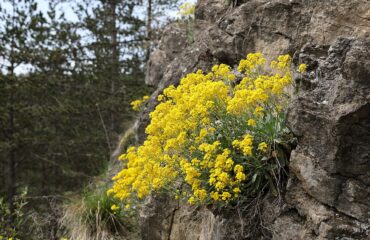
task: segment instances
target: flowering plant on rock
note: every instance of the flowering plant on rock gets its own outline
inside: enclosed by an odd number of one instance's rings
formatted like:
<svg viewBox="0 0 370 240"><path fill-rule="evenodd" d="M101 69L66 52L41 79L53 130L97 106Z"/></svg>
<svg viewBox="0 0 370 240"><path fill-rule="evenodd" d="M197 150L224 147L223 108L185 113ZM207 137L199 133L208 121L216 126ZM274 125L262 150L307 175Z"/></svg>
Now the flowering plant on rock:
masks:
<svg viewBox="0 0 370 240"><path fill-rule="evenodd" d="M214 66L211 72L205 73L199 70L184 77L178 86L169 86L158 98L159 103L156 108L150 115L151 122L146 129L147 139L142 145L129 148L126 153L120 156L120 160L125 162L125 167L113 178L114 182L108 193L126 202L144 198L153 192L164 191L191 204L227 204L243 196L251 196L265 189L275 190L279 175L287 160L282 147L285 137L289 132L285 122L286 108L289 98L286 89L292 86L291 58L288 54L280 56L269 64L261 53L254 53L241 60L236 73L230 66L223 64Z"/></svg>

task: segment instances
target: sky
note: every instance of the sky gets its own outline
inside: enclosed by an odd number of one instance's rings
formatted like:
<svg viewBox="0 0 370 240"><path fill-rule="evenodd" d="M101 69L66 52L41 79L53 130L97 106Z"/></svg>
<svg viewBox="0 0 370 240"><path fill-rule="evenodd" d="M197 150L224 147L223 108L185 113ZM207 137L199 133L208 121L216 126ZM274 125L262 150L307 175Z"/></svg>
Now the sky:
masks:
<svg viewBox="0 0 370 240"><path fill-rule="evenodd" d="M58 11L63 12L64 12L67 19L73 21L77 21L78 19L75 13L74 13L72 8L71 8L69 3L65 3L63 4L59 4L58 9ZM45 12L48 10L48 0L37 0L38 4L38 5L40 9L41 10Z"/></svg>
<svg viewBox="0 0 370 240"><path fill-rule="evenodd" d="M58 9L56 9L60 12L64 12L67 19L73 21L78 21L78 19L75 13L74 13L70 3L64 3L58 5ZM54 0L37 0L40 11L41 10L46 12L48 9L48 2L52 1ZM180 0L179 3L179 5L185 2L194 3L197 1L195 0ZM177 11L172 11L174 12L168 12L168 15L172 17L176 17L177 13ZM71 1L74 2L76 1Z"/></svg>
<svg viewBox="0 0 370 240"><path fill-rule="evenodd" d="M68 3L57 4L57 12L60 12L58 13L64 12L67 19L73 21L77 21L78 19L76 15L73 11L73 9L69 6L72 4ZM36 0L36 1L38 4L38 9L44 12L47 12L48 8L49 2L54 0ZM11 4L7 2L2 2L4 1L0 0L0 6L10 10L11 8ZM17 0L14 1L17 2Z"/></svg>
<svg viewBox="0 0 370 240"><path fill-rule="evenodd" d="M65 13L64 14L67 20L71 21L76 22L79 20L73 9L73 3L79 2L76 0L72 0L74 1L67 1L64 3L55 4L57 14ZM45 13L48 11L49 7L49 2L55 2L55 0L35 0L38 4L38 10L40 10ZM11 11L12 7L12 6L9 2L11 1L8 1L0 0L0 6L8 11ZM20 66L16 69L16 73L19 74L25 73L29 72L30 68L29 67L31 66L23 65L25 66ZM166 13L170 18L174 18L179 17L177 14L178 10L173 10L175 11L170 11ZM179 5L180 5L185 2L194 3L197 1L195 0L179 0ZM137 14L139 15L143 14L144 8L140 9L139 9ZM14 0L15 3L18 0Z"/></svg>

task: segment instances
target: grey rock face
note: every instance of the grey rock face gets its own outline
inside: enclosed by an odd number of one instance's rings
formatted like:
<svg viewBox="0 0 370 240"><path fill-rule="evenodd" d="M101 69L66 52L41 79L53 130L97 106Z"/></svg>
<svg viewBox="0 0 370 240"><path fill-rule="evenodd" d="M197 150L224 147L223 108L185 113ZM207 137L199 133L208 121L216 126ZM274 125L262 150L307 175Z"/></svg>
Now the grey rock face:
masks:
<svg viewBox="0 0 370 240"><path fill-rule="evenodd" d="M156 98L169 84L177 85L182 76L197 69L208 71L212 65L219 63L235 64L249 52L262 51L269 59L283 53L294 54L294 62L297 66L301 63L308 63L308 73L296 76L297 90L292 100L288 116L289 125L299 140L298 146L292 153L290 163L290 174L286 191L283 196L283 202L278 205L273 204L273 199L266 200L260 216L265 224L263 231L250 234L243 232L247 220L235 213L226 217L204 208L199 209L177 204L168 199L152 199L143 210L143 233L144 239L208 240L241 239L370 239L370 63L370 1L366 0L309 1L299 0L247 0L239 2L233 7L224 4L224 0L199 0L196 11L195 40L192 44L186 43L186 33L175 25L168 28L158 49L152 55L148 64L147 83L157 87L145 109L135 124L140 142L145 139L145 128L149 122L148 113L154 109L157 103Z"/></svg>
<svg viewBox="0 0 370 240"><path fill-rule="evenodd" d="M187 41L186 30L180 25L175 23L169 25L164 29L162 33L162 37L159 43L159 48L152 52L149 60L147 64L147 69L145 81L147 85L157 86L162 79L167 65L172 61L185 49L188 44Z"/></svg>
<svg viewBox="0 0 370 240"><path fill-rule="evenodd" d="M297 178L288 189L288 195L294 196L286 201L298 209L303 208L305 213L301 214L306 220L303 229L319 229L308 239L329 239L343 237L351 237L351 239L365 239L369 237L370 201L370 186L369 182L370 162L370 67L370 39L357 40L353 39L340 38L328 49L327 56L323 57L319 46L307 45L297 55L300 62L309 62L309 72L303 76L298 78L298 92L293 99L288 118L292 130L299 138L298 147L292 153L290 161L290 168L293 174L291 178ZM324 221L318 221L309 228L307 219L313 219L307 213L312 207L299 203L298 197L293 195L295 191L303 192L316 201L316 205L324 207L329 214Z"/></svg>

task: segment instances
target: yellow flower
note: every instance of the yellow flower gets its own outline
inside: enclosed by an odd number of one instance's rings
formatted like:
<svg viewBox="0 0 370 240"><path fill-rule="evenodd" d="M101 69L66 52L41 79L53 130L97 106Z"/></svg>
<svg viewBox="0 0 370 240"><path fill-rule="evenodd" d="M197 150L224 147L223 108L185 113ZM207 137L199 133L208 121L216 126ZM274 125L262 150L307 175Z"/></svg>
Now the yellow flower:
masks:
<svg viewBox="0 0 370 240"><path fill-rule="evenodd" d="M261 142L258 146L258 150L260 150L262 152L266 152L267 150L268 145L267 144L266 142Z"/></svg>
<svg viewBox="0 0 370 240"><path fill-rule="evenodd" d="M191 205L195 204L195 198L194 197L190 197L188 200L188 203Z"/></svg>
<svg viewBox="0 0 370 240"><path fill-rule="evenodd" d="M225 188L226 187L225 183L224 183L220 181L216 183L215 187L217 190L221 190Z"/></svg>
<svg viewBox="0 0 370 240"><path fill-rule="evenodd" d="M239 140L235 140L232 142L232 146L235 148L239 148L240 144L240 141Z"/></svg>
<svg viewBox="0 0 370 240"><path fill-rule="evenodd" d="M259 106L255 108L254 115L257 117L262 117L264 114L264 109L261 107Z"/></svg>
<svg viewBox="0 0 370 240"><path fill-rule="evenodd" d="M244 167L243 166L238 164L239 165L235 165L234 170L234 172L238 173L239 172L243 172L244 171Z"/></svg>
<svg viewBox="0 0 370 240"><path fill-rule="evenodd" d="M250 119L247 121L247 125L250 126L256 126L256 121L254 119Z"/></svg>
<svg viewBox="0 0 370 240"><path fill-rule="evenodd" d="M242 141L234 140L232 143L233 147L242 150L243 153L247 156L248 156L252 155L253 145L253 136L249 134L247 134Z"/></svg>
<svg viewBox="0 0 370 240"><path fill-rule="evenodd" d="M307 71L307 65L305 64L300 64L298 70L299 72L303 74L304 73Z"/></svg>
<svg viewBox="0 0 370 240"><path fill-rule="evenodd" d="M132 108L134 111L138 111L142 105L142 100L136 100L134 101L133 101L130 103L132 107Z"/></svg>
<svg viewBox="0 0 370 240"><path fill-rule="evenodd" d="M216 65L212 67L212 71L214 76L222 80L233 81L237 78L236 77L235 75L231 73L231 67L225 64L219 64L221 65Z"/></svg>
<svg viewBox="0 0 370 240"><path fill-rule="evenodd" d="M211 194L211 198L216 201L218 201L220 197L218 192L212 192Z"/></svg>
<svg viewBox="0 0 370 240"><path fill-rule="evenodd" d="M108 197L109 196L111 195L115 192L114 191L113 189L108 189L106 193ZM0 238L0 240L1 240L1 239Z"/></svg>
<svg viewBox="0 0 370 240"><path fill-rule="evenodd" d="M131 105L133 110L135 111L139 111L143 105L143 104L147 102L149 98L149 96L143 96L142 99L136 100L131 102L130 105Z"/></svg>
<svg viewBox="0 0 370 240"><path fill-rule="evenodd" d="M239 181L240 182L245 180L246 178L245 174L241 172L237 172L236 177L237 181Z"/></svg>
<svg viewBox="0 0 370 240"><path fill-rule="evenodd" d="M288 55L282 55L278 57L278 63L277 65L279 70L284 71L285 71L289 68L291 63L291 59L290 55L286 54Z"/></svg>
<svg viewBox="0 0 370 240"><path fill-rule="evenodd" d="M114 204L111 206L111 210L114 212L118 211L120 207L115 204Z"/></svg>
<svg viewBox="0 0 370 240"><path fill-rule="evenodd" d="M265 61L266 61L262 54L263 53L258 52L256 53L252 53L248 54L246 59L241 60L239 64L238 69L239 72L243 72L247 74L254 70L259 66L260 66L264 65Z"/></svg>
<svg viewBox="0 0 370 240"><path fill-rule="evenodd" d="M185 3L181 5L180 4L179 10L180 8L179 14L185 16L193 15L195 12L195 4L193 3L187 2Z"/></svg>
<svg viewBox="0 0 370 240"><path fill-rule="evenodd" d="M194 192L194 196L198 198L198 199L202 201L206 199L207 195L207 191L204 189L199 189L195 191Z"/></svg>
<svg viewBox="0 0 370 240"><path fill-rule="evenodd" d="M162 100L164 100L164 96L161 94L160 94L157 99L160 103Z"/></svg>
<svg viewBox="0 0 370 240"><path fill-rule="evenodd" d="M231 196L232 195L228 192L223 192L222 195L222 200L226 201L230 200Z"/></svg>

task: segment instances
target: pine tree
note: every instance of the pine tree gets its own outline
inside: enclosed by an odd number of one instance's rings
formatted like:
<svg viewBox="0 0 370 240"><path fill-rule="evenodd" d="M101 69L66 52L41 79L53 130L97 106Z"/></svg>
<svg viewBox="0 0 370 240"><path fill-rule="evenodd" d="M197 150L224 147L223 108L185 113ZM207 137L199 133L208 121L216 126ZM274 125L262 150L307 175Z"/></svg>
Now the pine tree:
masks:
<svg viewBox="0 0 370 240"><path fill-rule="evenodd" d="M21 150L24 144L23 137L27 136L28 130L23 124L27 124L23 118L26 106L20 102L24 96L21 94L24 89L23 77L16 75L16 71L27 66L32 60L32 52L30 46L29 38L32 34L32 24L42 20L37 12L37 5L34 0L9 1L8 0L3 3L8 4L9 8L4 8L0 9L0 19L1 23L0 48L1 70L2 72L0 81L1 89L0 124L2 131L0 147L0 156L6 159L6 166L2 175L5 177L7 198L10 206L10 211L14 212L14 206L13 202L17 191L17 167L24 159Z"/></svg>
<svg viewBox="0 0 370 240"><path fill-rule="evenodd" d="M24 186L29 188L30 206L40 212L45 211L47 204L41 199L48 199L54 196L60 196L67 191L80 190L84 183L102 172L108 161L118 135L128 128L135 115L131 110L129 102L146 94L150 91L144 84L144 69L145 61L154 44L147 44L154 39L156 29L159 25L156 21L159 10L167 4L159 5L159 1L148 0L145 11L141 0L88 0L72 1L75 5L80 21L75 23L56 11L55 1L50 1L48 12L40 12L36 0L3 0L0 11L0 198L5 196L12 212L14 209L14 198ZM47 238L51 239L56 233L51 233ZM53 227L44 226L49 230Z"/></svg>
<svg viewBox="0 0 370 240"><path fill-rule="evenodd" d="M132 100L132 96L138 90L133 88L143 85L142 79L143 77L142 63L144 59L144 53L142 47L145 33L144 28L144 21L134 14L140 5L140 1L134 0L127 1L119 0L86 0L78 4L78 13L83 31L89 37L86 44L86 52L91 56L90 61L91 77L95 79L98 83L101 91L97 103L101 112L102 118L108 132L110 145L117 140L117 135L128 127L121 124L122 120L132 118L132 114L127 103ZM86 10L93 6L90 11Z"/></svg>

